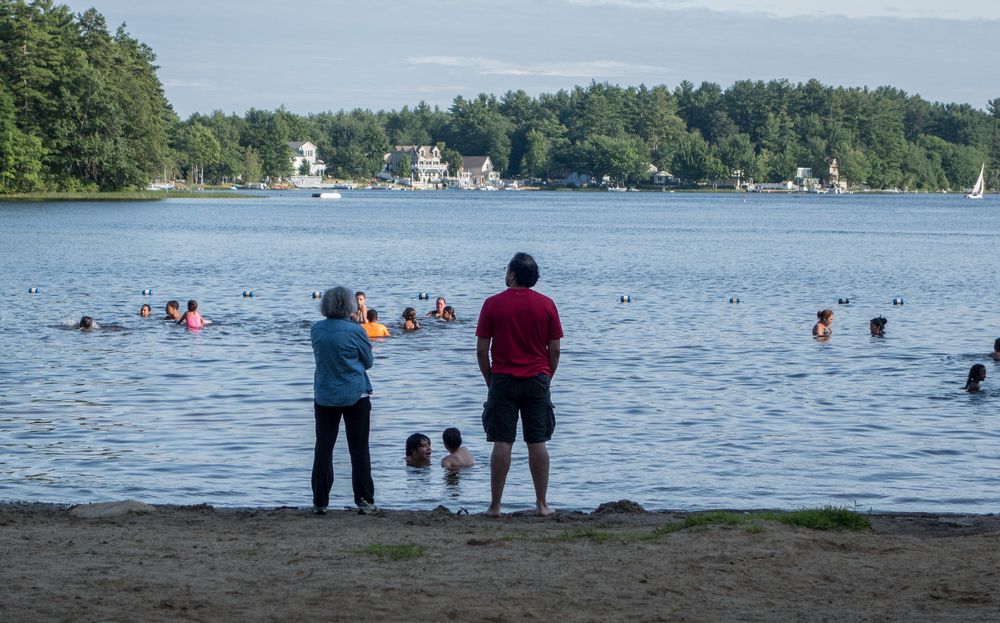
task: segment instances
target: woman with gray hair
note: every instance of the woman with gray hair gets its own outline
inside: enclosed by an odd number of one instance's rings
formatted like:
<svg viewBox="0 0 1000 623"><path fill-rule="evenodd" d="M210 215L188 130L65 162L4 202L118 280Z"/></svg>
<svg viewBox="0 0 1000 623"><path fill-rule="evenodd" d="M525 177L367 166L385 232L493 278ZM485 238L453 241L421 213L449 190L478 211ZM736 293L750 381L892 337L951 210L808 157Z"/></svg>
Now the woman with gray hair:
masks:
<svg viewBox="0 0 1000 623"><path fill-rule="evenodd" d="M332 456L342 417L344 422L352 468L352 484L355 503L360 514L374 512L374 486L371 475L369 439L372 386L366 371L373 365L372 347L364 329L349 317L357 311L357 303L352 291L340 285L325 291L319 308L325 319L312 325L311 338L315 361L314 388L314 406L316 439L312 472L313 513L325 515L334 479Z"/></svg>

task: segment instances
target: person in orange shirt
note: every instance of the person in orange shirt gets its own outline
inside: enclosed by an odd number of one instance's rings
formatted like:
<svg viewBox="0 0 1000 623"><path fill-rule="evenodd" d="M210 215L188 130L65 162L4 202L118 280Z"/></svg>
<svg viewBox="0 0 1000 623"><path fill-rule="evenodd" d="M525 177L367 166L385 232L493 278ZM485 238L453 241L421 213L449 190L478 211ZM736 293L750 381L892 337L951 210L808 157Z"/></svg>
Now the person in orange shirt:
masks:
<svg viewBox="0 0 1000 623"><path fill-rule="evenodd" d="M366 314L367 322L363 323L362 326L366 332L369 338L384 337L391 336L387 328L384 324L377 322L378 318L377 310L369 308Z"/></svg>

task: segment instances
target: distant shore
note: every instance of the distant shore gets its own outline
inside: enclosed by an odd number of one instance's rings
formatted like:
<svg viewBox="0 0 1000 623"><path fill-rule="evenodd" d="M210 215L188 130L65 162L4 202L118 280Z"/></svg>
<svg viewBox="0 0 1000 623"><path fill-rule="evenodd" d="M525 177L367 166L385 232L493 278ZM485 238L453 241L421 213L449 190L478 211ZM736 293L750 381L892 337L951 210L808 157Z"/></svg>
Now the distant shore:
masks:
<svg viewBox="0 0 1000 623"><path fill-rule="evenodd" d="M1000 598L997 570L1000 566L1000 517L993 515L864 514L866 527L853 530L815 530L743 513L649 513L626 501L603 505L594 513L561 512L546 520L518 514L497 520L478 515L456 515L440 507L433 511L388 511L372 517L345 510L314 517L306 508L248 509L158 506L96 520L78 517L84 510L49 504L0 504L0 583L0 619L14 621L83 620L273 620L318 619L502 621L543 620L602 621L890 620L895 621L960 621L996 619Z"/></svg>

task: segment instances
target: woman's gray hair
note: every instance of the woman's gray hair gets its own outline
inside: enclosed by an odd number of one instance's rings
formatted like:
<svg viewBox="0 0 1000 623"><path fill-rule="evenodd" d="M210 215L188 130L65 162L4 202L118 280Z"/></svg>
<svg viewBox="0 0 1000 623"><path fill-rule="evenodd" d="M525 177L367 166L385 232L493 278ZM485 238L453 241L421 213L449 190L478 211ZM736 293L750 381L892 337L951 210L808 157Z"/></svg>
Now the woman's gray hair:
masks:
<svg viewBox="0 0 1000 623"><path fill-rule="evenodd" d="M351 314L357 311L357 302L354 295L351 290L343 286L336 286L325 291L320 304L320 311L324 317L334 319L346 319Z"/></svg>

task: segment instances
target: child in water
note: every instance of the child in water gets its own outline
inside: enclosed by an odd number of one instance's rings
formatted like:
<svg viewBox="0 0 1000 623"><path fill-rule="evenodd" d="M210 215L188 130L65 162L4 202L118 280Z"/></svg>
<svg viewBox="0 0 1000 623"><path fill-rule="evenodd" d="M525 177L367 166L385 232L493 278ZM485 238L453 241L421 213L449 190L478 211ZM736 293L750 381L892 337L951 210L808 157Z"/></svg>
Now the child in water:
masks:
<svg viewBox="0 0 1000 623"><path fill-rule="evenodd" d="M449 305L443 308L441 315L441 319L445 321L452 321L456 320L456 316L454 308Z"/></svg>
<svg viewBox="0 0 1000 623"><path fill-rule="evenodd" d="M149 318L151 315L151 306L148 304L143 304L140 309L140 316L143 318Z"/></svg>
<svg viewBox="0 0 1000 623"><path fill-rule="evenodd" d="M829 337L831 333L830 325L833 319L833 311L830 309L825 309L818 312L817 313L818 320L811 331L813 336L822 338Z"/></svg>
<svg viewBox="0 0 1000 623"><path fill-rule="evenodd" d="M965 387L963 389L970 392L978 392L981 390L980 383L986 379L986 367L982 364L974 364L970 369Z"/></svg>
<svg viewBox="0 0 1000 623"><path fill-rule="evenodd" d="M994 343L993 352L990 356L996 361L1000 361L1000 338L997 338Z"/></svg>
<svg viewBox="0 0 1000 623"><path fill-rule="evenodd" d="M93 318L89 316L83 316L79 323L79 330L92 330L95 324Z"/></svg>
<svg viewBox="0 0 1000 623"><path fill-rule="evenodd" d="M879 337L884 337L884 331L887 319L881 316L876 318L871 319L870 324L870 331L872 336Z"/></svg>
<svg viewBox="0 0 1000 623"><path fill-rule="evenodd" d="M387 328L384 324L378 322L378 315L377 310L370 308L367 311L367 322L363 323L362 326L365 330L369 338L384 337L391 336Z"/></svg>
<svg viewBox="0 0 1000 623"><path fill-rule="evenodd" d="M416 310L411 307L407 307L402 314L402 318L404 319L403 328L405 331L410 332L420 329L420 326L417 320Z"/></svg>
<svg viewBox="0 0 1000 623"><path fill-rule="evenodd" d="M177 324L186 324L188 329L200 329L204 326L212 322L203 318L197 310L198 306L198 302L192 298L187 304L187 310L180 318L177 322Z"/></svg>
<svg viewBox="0 0 1000 623"><path fill-rule="evenodd" d="M476 463L474 459L466 448L462 446L462 437L458 428L447 428L442 435L443 442L445 447L448 451L449 455L442 458L441 462L441 466L448 469L459 469L473 466Z"/></svg>

